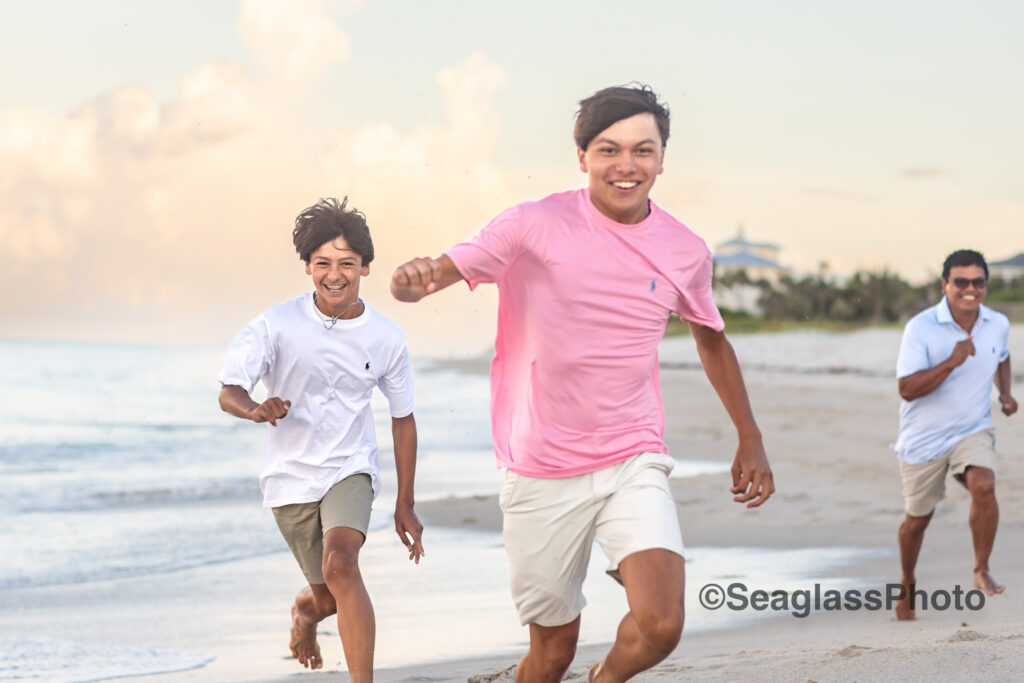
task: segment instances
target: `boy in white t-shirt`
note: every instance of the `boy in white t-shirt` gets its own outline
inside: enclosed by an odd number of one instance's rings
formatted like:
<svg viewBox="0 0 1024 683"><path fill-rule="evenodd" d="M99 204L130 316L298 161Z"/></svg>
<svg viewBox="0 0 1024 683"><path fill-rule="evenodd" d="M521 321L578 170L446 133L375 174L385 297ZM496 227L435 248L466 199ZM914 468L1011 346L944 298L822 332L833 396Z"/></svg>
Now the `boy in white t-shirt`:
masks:
<svg viewBox="0 0 1024 683"><path fill-rule="evenodd" d="M368 530L371 504L380 489L376 439L370 399L377 386L389 401L398 484L394 526L413 561L423 556L422 527L414 511L414 482L417 436L413 412L413 387L408 353L402 330L359 298L360 277L367 275L375 252L364 215L333 198L320 201L298 214L292 242L314 284L314 291L272 307L247 324L229 345L221 380L220 408L238 417L269 424L260 481L266 507L272 507L277 523L310 585L299 592L292 607L291 652L306 667L319 670L323 665L315 634L318 622L335 613L351 681L371 681L376 622L358 566L358 554ZM258 404L249 395L259 380L265 384L269 398Z"/></svg>

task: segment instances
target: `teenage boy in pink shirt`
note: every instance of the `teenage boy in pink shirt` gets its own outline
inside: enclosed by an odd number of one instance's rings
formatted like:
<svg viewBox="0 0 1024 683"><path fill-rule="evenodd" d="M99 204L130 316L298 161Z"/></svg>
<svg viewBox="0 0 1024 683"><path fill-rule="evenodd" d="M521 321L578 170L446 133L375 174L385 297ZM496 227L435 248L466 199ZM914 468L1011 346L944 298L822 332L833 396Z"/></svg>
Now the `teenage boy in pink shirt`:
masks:
<svg viewBox="0 0 1024 683"><path fill-rule="evenodd" d="M464 279L472 290L482 282L499 285L498 329L491 372L492 433L499 466L508 469L500 495L513 596L522 623L529 625L530 645L517 670L517 682L558 681L574 658L584 600L582 586L593 541L597 540L610 560L608 572L625 586L629 607L610 652L590 670L591 681L623 681L663 660L678 643L684 620L684 552L675 505L666 479L674 463L664 442L664 416L659 383L657 349L671 312L688 322L706 372L737 429L739 444L732 470L734 500L756 508L774 492L773 478L733 350L723 333L724 323L711 297L712 259L704 241L648 199L655 180L662 171L669 126L669 112L649 86L605 88L580 103L574 134L581 171L588 174L588 187L517 205L500 214L474 238L451 248L439 258L417 258L396 269L390 287L397 300L413 302Z"/></svg>

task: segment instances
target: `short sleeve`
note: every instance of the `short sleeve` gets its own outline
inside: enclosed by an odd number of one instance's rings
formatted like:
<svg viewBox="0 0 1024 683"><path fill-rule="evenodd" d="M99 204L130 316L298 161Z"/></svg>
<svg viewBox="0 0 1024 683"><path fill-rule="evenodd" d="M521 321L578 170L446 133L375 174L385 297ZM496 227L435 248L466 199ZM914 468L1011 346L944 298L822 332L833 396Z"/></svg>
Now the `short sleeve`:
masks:
<svg viewBox="0 0 1024 683"><path fill-rule="evenodd" d="M1009 341L1009 321L1005 317L1003 320L1003 331L1001 338L1002 343L1000 348L999 361L1001 363L1007 360L1010 356Z"/></svg>
<svg viewBox="0 0 1024 683"><path fill-rule="evenodd" d="M222 386L235 385L242 387L247 393L251 393L257 383L266 375L273 359L272 345L266 321L261 317L254 320L244 327L229 344L223 369L219 379Z"/></svg>
<svg viewBox="0 0 1024 683"><path fill-rule="evenodd" d="M897 362L897 378L903 378L931 367L927 346L924 336L918 328L918 319L913 319L906 325L903 335Z"/></svg>
<svg viewBox="0 0 1024 683"><path fill-rule="evenodd" d="M713 298L712 282L713 266L711 255L708 251L695 267L687 283L680 290L680 299L676 312L682 320L698 324L719 331L724 330L724 322Z"/></svg>
<svg viewBox="0 0 1024 683"><path fill-rule="evenodd" d="M414 408L414 391L410 360L407 348L403 343L400 351L385 373L378 381L378 386L388 401L391 416L397 418L405 417L412 413Z"/></svg>
<svg viewBox="0 0 1024 683"><path fill-rule="evenodd" d="M501 279L517 255L522 241L523 224L520 207L516 206L506 210L494 218L478 235L467 241L455 245L445 252L453 262L471 289L475 289L479 284L494 283Z"/></svg>

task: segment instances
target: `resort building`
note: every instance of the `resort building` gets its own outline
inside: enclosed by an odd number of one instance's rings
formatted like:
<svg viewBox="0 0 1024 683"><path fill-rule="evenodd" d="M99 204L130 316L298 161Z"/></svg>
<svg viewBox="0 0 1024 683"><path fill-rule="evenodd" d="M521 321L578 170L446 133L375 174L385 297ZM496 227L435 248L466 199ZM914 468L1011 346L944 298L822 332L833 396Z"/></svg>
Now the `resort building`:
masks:
<svg viewBox="0 0 1024 683"><path fill-rule="evenodd" d="M788 271L778 263L780 246L764 242L751 242L745 238L742 225L735 237L718 245L713 257L714 265L714 295L716 304L721 308L743 311L755 316L761 316L761 309L758 303L762 290L754 283L764 280L774 286L778 283L779 277ZM742 272L746 277L746 282L736 282L733 278Z"/></svg>
<svg viewBox="0 0 1024 683"><path fill-rule="evenodd" d="M1020 253L1013 257L1002 261L988 263L990 278L998 277L1007 282L1024 275L1024 253Z"/></svg>

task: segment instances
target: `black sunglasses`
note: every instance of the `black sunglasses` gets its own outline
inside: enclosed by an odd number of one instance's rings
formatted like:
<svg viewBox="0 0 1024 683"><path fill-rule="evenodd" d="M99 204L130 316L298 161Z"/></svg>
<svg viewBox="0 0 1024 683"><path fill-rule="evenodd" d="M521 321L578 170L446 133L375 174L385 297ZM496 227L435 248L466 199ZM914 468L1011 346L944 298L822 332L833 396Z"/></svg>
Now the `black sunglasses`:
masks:
<svg viewBox="0 0 1024 683"><path fill-rule="evenodd" d="M951 280L955 287L959 289L965 289L969 286L973 286L977 290L985 289L987 284L986 278L980 277L972 279L964 278L954 278Z"/></svg>

